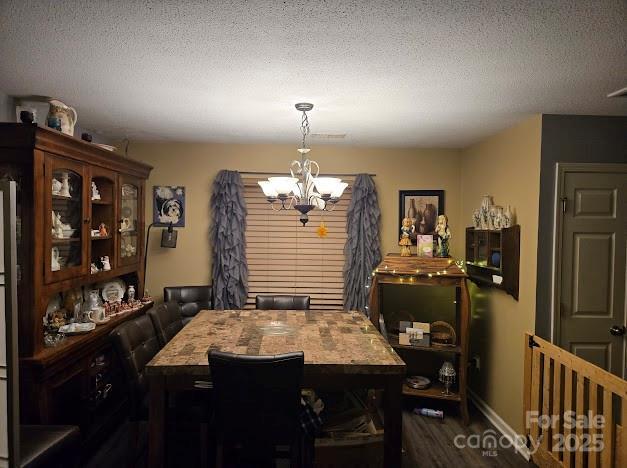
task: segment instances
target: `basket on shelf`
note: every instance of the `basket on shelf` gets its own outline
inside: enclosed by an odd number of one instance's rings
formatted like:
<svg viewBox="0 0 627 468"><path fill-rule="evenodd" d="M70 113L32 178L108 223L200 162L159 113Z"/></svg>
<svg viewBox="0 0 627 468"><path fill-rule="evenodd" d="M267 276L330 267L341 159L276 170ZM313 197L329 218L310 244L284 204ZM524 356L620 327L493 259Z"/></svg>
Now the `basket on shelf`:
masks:
<svg viewBox="0 0 627 468"><path fill-rule="evenodd" d="M442 321L437 321L432 323L431 324L431 344L434 346L438 346L451 347L455 346L457 342L457 338L456 333L453 327L449 323Z"/></svg>

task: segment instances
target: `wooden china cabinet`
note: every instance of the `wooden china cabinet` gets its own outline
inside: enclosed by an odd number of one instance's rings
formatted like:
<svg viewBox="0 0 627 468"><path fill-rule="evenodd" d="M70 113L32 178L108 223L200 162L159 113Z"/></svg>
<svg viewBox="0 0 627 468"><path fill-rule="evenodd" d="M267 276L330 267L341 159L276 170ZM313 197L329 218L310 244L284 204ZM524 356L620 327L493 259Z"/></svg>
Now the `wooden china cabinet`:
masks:
<svg viewBox="0 0 627 468"><path fill-rule="evenodd" d="M143 295L144 192L146 180L152 168L145 164L119 156L97 146L37 125L0 123L0 177L17 181L18 296L21 415L22 423L73 424L79 425L86 445L97 443L101 435L125 413L127 397L119 363L109 343L109 332L120 323L142 313L147 308L119 315L87 334L67 337L53 348L44 346L44 320L51 301L58 297L61 302L69 290L81 293L104 282L118 278L135 286L139 297ZM101 260L106 256L109 260L110 270L103 269ZM92 181L99 194L92 193ZM99 271L91 269L92 264L100 266ZM98 232L102 224L106 229Z"/></svg>

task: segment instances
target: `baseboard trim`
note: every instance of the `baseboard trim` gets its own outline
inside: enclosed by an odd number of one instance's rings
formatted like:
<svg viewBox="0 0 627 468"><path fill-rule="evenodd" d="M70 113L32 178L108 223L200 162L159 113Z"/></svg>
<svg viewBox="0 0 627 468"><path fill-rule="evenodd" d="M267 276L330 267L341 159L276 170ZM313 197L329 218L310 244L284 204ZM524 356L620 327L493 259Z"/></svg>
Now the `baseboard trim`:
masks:
<svg viewBox="0 0 627 468"><path fill-rule="evenodd" d="M524 444L521 448L514 443L518 435L511 426L506 423L487 403L472 390L468 388L468 395L477 408L501 434L510 440L516 452L528 461L531 459L528 447Z"/></svg>

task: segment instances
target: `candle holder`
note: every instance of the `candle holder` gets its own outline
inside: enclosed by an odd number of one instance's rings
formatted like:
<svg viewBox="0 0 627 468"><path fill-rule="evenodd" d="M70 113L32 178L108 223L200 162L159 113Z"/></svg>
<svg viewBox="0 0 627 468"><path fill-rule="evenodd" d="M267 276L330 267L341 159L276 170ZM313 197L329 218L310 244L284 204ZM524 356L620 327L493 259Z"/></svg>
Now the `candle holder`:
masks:
<svg viewBox="0 0 627 468"><path fill-rule="evenodd" d="M445 361L439 371L439 381L443 384L445 388L442 394L447 396L451 395L450 388L455 382L456 376L456 372L451 362Z"/></svg>

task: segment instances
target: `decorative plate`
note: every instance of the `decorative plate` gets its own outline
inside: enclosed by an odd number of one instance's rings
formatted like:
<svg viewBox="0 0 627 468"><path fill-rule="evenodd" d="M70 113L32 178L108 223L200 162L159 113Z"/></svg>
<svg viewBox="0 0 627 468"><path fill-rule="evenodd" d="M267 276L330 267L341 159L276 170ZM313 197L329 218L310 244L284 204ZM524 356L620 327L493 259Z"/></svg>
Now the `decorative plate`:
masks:
<svg viewBox="0 0 627 468"><path fill-rule="evenodd" d="M59 332L68 335L74 335L88 333L95 329L96 324L92 322L88 323L73 323L66 325L64 325L59 328Z"/></svg>
<svg viewBox="0 0 627 468"><path fill-rule="evenodd" d="M126 285L123 280L118 278L109 282L102 283L98 286L101 290L101 296L105 302L117 302L122 300L126 291Z"/></svg>
<svg viewBox="0 0 627 468"><path fill-rule="evenodd" d="M410 387L416 389L425 389L431 387L431 381L427 377L419 376L411 376L406 378L406 384Z"/></svg>

